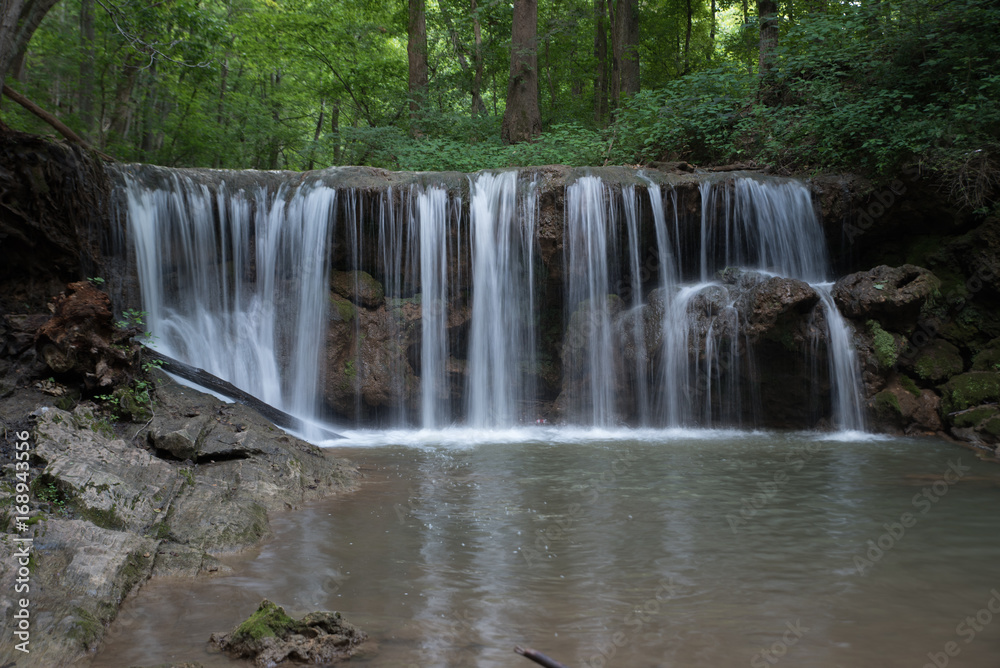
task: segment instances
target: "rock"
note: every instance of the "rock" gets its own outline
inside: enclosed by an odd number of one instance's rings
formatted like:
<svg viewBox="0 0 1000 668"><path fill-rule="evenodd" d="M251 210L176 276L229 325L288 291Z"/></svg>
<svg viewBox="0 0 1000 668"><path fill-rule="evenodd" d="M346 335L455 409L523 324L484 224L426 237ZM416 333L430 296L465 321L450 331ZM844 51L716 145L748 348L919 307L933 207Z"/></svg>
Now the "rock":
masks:
<svg viewBox="0 0 1000 668"><path fill-rule="evenodd" d="M940 383L963 371L964 363L959 349L952 344L942 339L934 339L916 351L915 355L901 358L903 368L913 372L918 378L935 384Z"/></svg>
<svg viewBox="0 0 1000 668"><path fill-rule="evenodd" d="M125 384L133 375L138 359L138 345L129 340L134 332L117 328L112 320L110 298L86 281L68 284L65 294L56 298L53 317L37 330L35 345L40 355L51 370L60 374L71 373L82 376L85 385L91 389L112 387Z"/></svg>
<svg viewBox="0 0 1000 668"><path fill-rule="evenodd" d="M996 371L1000 370L1000 338L996 338L991 341L981 350L975 355L972 361L972 370L979 371Z"/></svg>
<svg viewBox="0 0 1000 668"><path fill-rule="evenodd" d="M893 331L906 331L916 320L922 307L940 286L940 282L930 271L914 265L905 265L895 268L882 265L868 271L848 275L837 281L833 289L833 295L838 308L845 317L858 320L875 319Z"/></svg>
<svg viewBox="0 0 1000 668"><path fill-rule="evenodd" d="M951 413L1000 400L1000 372L972 371L952 377L949 381L940 387L942 398L942 410L946 416Z"/></svg>
<svg viewBox="0 0 1000 668"><path fill-rule="evenodd" d="M951 417L952 425L950 431L952 435L961 440L980 446L985 446L1000 451L1000 407L993 405L988 405L969 409Z"/></svg>
<svg viewBox="0 0 1000 668"><path fill-rule="evenodd" d="M888 431L902 431L908 434L937 433L943 428L939 415L940 399L933 391L927 389L921 390L908 377L897 374L890 378L884 389L874 395L869 405L877 426Z"/></svg>
<svg viewBox="0 0 1000 668"><path fill-rule="evenodd" d="M282 608L265 599L254 614L227 634L212 634L211 641L229 654L238 658L253 659L256 666L269 668L285 661L314 664L331 664L349 659L366 639L367 635L345 620L336 612L313 612L298 620L289 617Z"/></svg>
<svg viewBox="0 0 1000 668"><path fill-rule="evenodd" d="M129 592L148 577L152 567L156 541L131 533L104 529L84 520L51 518L33 525L32 564L30 597L32 614L30 656L16 650L10 636L0 647L0 665L62 666L84 660L88 651L95 649L104 635L107 625L116 617L119 606ZM0 543L0 588L13 594L17 575L17 544L3 539ZM0 613L5 629L14 629L14 595L4 595L0 600Z"/></svg>
<svg viewBox="0 0 1000 668"><path fill-rule="evenodd" d="M742 332L751 337L766 336L775 340L782 340L788 337L791 330L803 328L805 320L819 301L819 297L811 286L801 280L779 277L770 277L755 283L743 292L737 300L736 308L743 316Z"/></svg>
<svg viewBox="0 0 1000 668"><path fill-rule="evenodd" d="M383 286L369 274L363 271L341 271L333 270L331 274L331 286L334 292L356 304L369 308L377 308L383 304L385 297Z"/></svg>

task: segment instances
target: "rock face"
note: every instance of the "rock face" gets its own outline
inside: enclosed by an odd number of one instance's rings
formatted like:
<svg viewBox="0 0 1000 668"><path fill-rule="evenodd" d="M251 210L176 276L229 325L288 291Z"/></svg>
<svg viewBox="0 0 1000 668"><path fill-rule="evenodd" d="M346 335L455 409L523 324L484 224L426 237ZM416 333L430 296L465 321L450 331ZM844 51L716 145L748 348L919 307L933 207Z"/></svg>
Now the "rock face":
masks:
<svg viewBox="0 0 1000 668"><path fill-rule="evenodd" d="M35 411L35 425L31 432L35 497L42 500L40 520L31 527L36 567L32 577L32 609L39 612L33 620L31 665L59 666L70 663L99 642L126 594L151 576L206 574L226 569L211 555L243 549L256 543L269 532L268 513L294 508L307 501L351 488L355 470L323 450L282 433L243 405L226 403L175 383L161 373L155 376L156 415L148 425L112 425L86 402L71 412L50 406ZM16 565L10 533L0 540L0 586L13 592ZM0 648L0 663L23 659L9 643ZM0 611L9 629L14 607L5 597ZM4 468L4 483L13 481L13 466ZM139 435L139 446L129 441Z"/></svg>
<svg viewBox="0 0 1000 668"><path fill-rule="evenodd" d="M36 331L36 348L48 367L57 374L72 373L83 377L86 386L91 389L106 388L125 383L133 374L137 365L137 345L129 340L135 332L127 328L116 327L113 321L109 296L86 281L68 284L65 294L56 298L53 316Z"/></svg>
<svg viewBox="0 0 1000 668"><path fill-rule="evenodd" d="M327 665L347 660L357 652L360 645L367 639L367 635L345 620L336 612L313 612L298 620L290 618L282 608L265 599L252 616L228 633L211 635L211 641L228 654L240 658L253 660L255 665L261 668L270 668L285 662L318 665Z"/></svg>
<svg viewBox="0 0 1000 668"><path fill-rule="evenodd" d="M916 321L922 307L940 286L940 281L928 270L912 265L893 267L883 265L867 271L848 275L837 281L833 290L834 299L844 316L856 320L876 319L892 330Z"/></svg>

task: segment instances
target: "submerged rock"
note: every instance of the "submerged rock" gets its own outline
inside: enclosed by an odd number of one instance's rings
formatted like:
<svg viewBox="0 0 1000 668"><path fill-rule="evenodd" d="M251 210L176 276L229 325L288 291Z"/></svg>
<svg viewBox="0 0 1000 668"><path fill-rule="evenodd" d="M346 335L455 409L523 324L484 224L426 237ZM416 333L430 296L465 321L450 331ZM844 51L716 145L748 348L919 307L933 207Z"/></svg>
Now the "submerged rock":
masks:
<svg viewBox="0 0 1000 668"><path fill-rule="evenodd" d="M212 634L211 641L227 653L238 658L252 659L257 667L267 668L288 662L328 665L347 660L357 652L359 647L367 638L367 634L343 619L339 612L312 612L298 621L288 616L283 608L265 599L260 604L256 612L227 634Z"/></svg>

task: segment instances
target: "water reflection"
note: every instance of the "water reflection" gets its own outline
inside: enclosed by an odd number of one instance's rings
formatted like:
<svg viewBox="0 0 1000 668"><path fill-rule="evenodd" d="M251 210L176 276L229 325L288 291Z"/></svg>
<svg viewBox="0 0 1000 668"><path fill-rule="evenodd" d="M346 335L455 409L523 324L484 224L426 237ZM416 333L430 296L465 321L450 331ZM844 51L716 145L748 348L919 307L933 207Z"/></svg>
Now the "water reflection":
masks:
<svg viewBox="0 0 1000 668"><path fill-rule="evenodd" d="M572 666L847 666L922 667L953 640L961 651L948 666L995 668L1000 651L1000 623L982 625L971 639L956 630L961 621L985 607L1000 580L995 564L1000 553L1000 468L977 461L973 453L933 440L833 440L811 434L714 433L709 439L682 433L638 440L577 438L569 443L511 441L470 446L462 443L347 448L343 453L364 466L370 478L357 493L275 519L275 538L256 553L242 556L233 574L196 581L152 581L126 607L93 666L112 666L190 660L213 666L235 665L201 645L210 632L228 629L266 596L298 615L319 608L340 610L377 640L377 651L359 663L376 666L528 666L511 648L529 645ZM969 468L953 485L945 481L950 461ZM885 548L869 566L859 569L857 558L868 559L871 544ZM914 517L910 527L894 528L905 512ZM926 489L938 499L921 503Z"/></svg>

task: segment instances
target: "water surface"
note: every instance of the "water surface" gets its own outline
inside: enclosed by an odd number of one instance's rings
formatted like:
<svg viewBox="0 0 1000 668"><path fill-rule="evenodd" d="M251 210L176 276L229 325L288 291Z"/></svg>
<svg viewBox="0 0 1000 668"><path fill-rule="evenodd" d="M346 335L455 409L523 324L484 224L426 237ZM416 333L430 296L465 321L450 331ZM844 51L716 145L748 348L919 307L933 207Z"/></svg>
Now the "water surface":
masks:
<svg viewBox="0 0 1000 668"><path fill-rule="evenodd" d="M515 645L530 646L572 666L677 666L922 667L935 657L949 666L995 668L1000 662L1000 624L988 606L1000 613L1000 467L977 460L975 453L934 439L842 438L821 435L704 431L529 431L353 432L338 452L360 464L368 479L357 492L274 518L274 540L233 561L234 573L190 580L154 579L124 606L92 666L142 665L185 660L216 666L240 665L206 649L210 632L229 630L267 596L295 615L318 609L338 610L369 633L378 648L360 666L533 666L511 652Z"/></svg>

